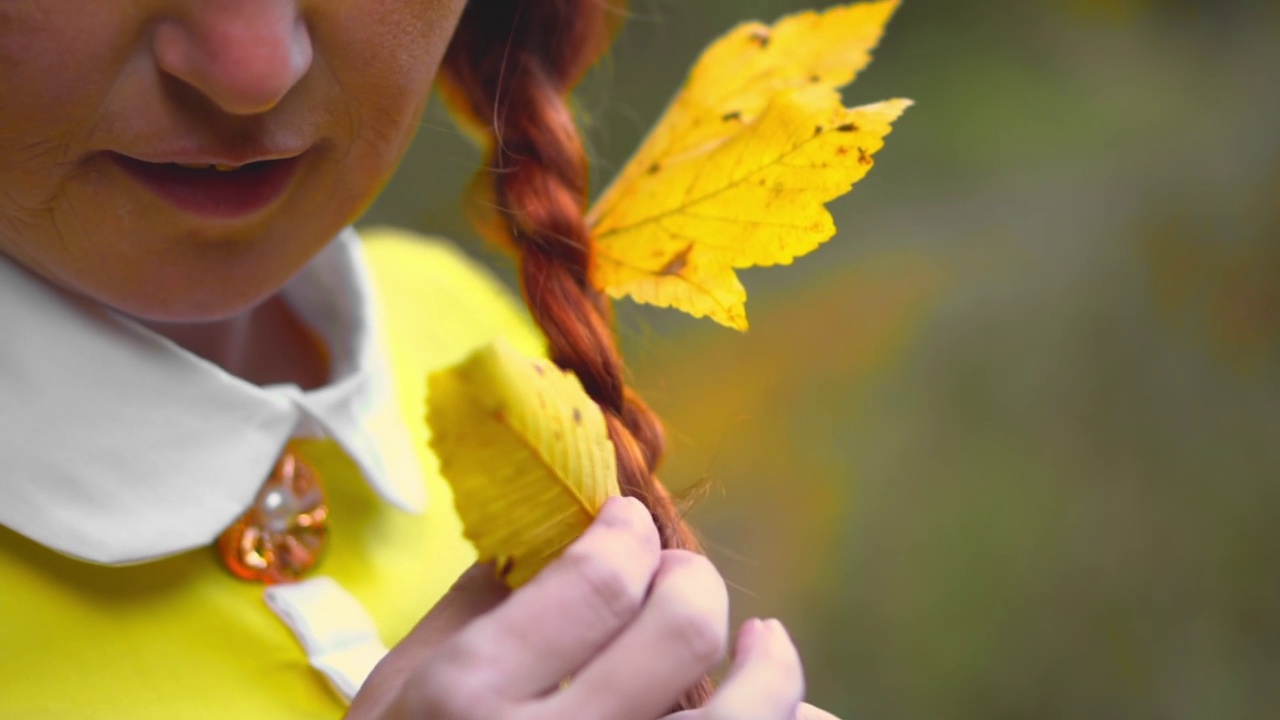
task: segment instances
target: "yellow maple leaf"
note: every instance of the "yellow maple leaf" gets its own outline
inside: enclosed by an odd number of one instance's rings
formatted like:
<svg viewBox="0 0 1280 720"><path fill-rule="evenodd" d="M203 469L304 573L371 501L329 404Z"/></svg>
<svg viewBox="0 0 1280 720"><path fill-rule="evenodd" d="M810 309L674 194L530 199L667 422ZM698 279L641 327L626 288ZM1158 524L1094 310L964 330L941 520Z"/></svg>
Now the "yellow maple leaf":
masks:
<svg viewBox="0 0 1280 720"><path fill-rule="evenodd" d="M432 433L431 445L440 460L442 474L451 484L466 536L477 548L481 561L493 561L501 577L513 588L526 582L585 530L609 496L620 494L616 474L616 458L600 409L588 397L575 377L545 360L528 359L499 339L456 366L433 374L429 377L427 421Z"/></svg>
<svg viewBox="0 0 1280 720"><path fill-rule="evenodd" d="M901 99L845 109L837 89L849 83L866 64L899 0L881 0L788 16L769 27L760 23L741 24L707 48L692 69L689 78L626 167L596 202L587 217L597 244L592 284L611 295L678 309L746 330L745 292L733 269L789 263L833 236L836 228L824 204L846 192L868 172L893 123L911 103Z"/></svg>
<svg viewBox="0 0 1280 720"><path fill-rule="evenodd" d="M866 63L899 0L882 0L786 17L771 27L758 23L743 24L710 46L695 65L686 83L632 160L593 206L588 218L597 246L591 282L611 295L677 308L745 330L745 293L733 269L787 263L818 246L836 232L825 203L842 194L867 173L892 124L911 102L892 100L850 109L843 106L838 92ZM619 494L614 453L601 412L572 375L543 360L529 360L499 341L429 379L427 419L443 476L450 482L466 535L513 588L527 581L586 529L608 496Z"/></svg>

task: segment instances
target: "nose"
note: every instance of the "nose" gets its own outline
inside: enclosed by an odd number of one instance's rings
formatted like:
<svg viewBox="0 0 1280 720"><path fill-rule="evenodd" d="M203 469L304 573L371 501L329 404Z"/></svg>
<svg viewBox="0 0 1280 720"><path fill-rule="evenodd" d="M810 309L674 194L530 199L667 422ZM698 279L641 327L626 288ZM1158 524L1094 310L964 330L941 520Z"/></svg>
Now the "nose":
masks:
<svg viewBox="0 0 1280 720"><path fill-rule="evenodd" d="M177 13L158 21L152 41L154 58L160 70L194 88L226 112L237 115L251 115L265 112L276 106L307 73L311 65L313 52L310 34L296 0L186 0Z"/></svg>

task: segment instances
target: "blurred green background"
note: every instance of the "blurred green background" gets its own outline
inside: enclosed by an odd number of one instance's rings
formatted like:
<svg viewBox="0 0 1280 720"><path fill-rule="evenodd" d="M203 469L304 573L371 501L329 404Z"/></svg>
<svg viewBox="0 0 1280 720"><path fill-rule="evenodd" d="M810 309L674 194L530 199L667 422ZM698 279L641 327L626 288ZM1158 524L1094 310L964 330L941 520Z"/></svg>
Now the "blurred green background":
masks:
<svg viewBox="0 0 1280 720"><path fill-rule="evenodd" d="M744 335L671 312L620 307L620 328L638 385L668 421L672 442L663 477L675 487L711 482L693 517L734 589L735 614L781 616L792 630L806 660L811 700L846 718L1280 718L1280 3L1261 0L907 0L870 67L846 93L857 104L902 95L918 102L897 125L872 174L832 208L841 231L826 247L788 267L744 272L752 330ZM608 178L634 148L702 47L736 21L831 4L770 0L632 0L633 18L608 59L579 96L599 177ZM509 276L509 262L474 240L458 210L458 197L478 158L435 104L402 171L365 221L407 225L456 238Z"/></svg>

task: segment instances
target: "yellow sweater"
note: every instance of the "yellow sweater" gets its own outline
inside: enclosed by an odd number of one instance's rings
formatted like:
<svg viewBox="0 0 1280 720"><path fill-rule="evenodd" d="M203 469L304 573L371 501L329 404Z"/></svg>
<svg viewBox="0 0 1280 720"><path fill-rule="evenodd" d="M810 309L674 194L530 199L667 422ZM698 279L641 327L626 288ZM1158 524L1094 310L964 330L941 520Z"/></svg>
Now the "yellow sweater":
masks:
<svg viewBox="0 0 1280 720"><path fill-rule="evenodd" d="M309 664L293 635L263 602L263 587L232 578L210 549L131 567L100 567L65 557L0 527L0 719L127 718L340 718L344 706ZM540 342L523 311L502 287L450 245L388 230L365 232L366 251L385 330L403 419L420 451L431 505L423 516L406 515L376 498L343 455L323 452L315 460L326 480L331 509L329 545L316 573L333 577L365 606L387 646L395 645L475 557L461 534L448 489L429 450L423 421L426 373L454 362L499 334L530 353L540 352Z"/></svg>

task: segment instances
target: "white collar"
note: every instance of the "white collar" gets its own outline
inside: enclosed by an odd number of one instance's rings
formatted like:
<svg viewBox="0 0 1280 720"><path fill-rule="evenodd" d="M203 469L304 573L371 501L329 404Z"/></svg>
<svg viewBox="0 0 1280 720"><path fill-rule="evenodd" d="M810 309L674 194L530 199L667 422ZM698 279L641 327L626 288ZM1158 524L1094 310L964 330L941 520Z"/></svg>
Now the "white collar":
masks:
<svg viewBox="0 0 1280 720"><path fill-rule="evenodd" d="M129 319L48 285L0 255L0 524L58 551L96 563L121 564L145 561L208 545L249 506L289 437L333 438L350 456L380 497L407 511L421 511L426 499L417 456L400 419L370 280L355 231L346 230L285 286L285 297L305 321L322 336L330 348L332 379L327 385L306 392L291 383L260 387L230 374Z"/></svg>

